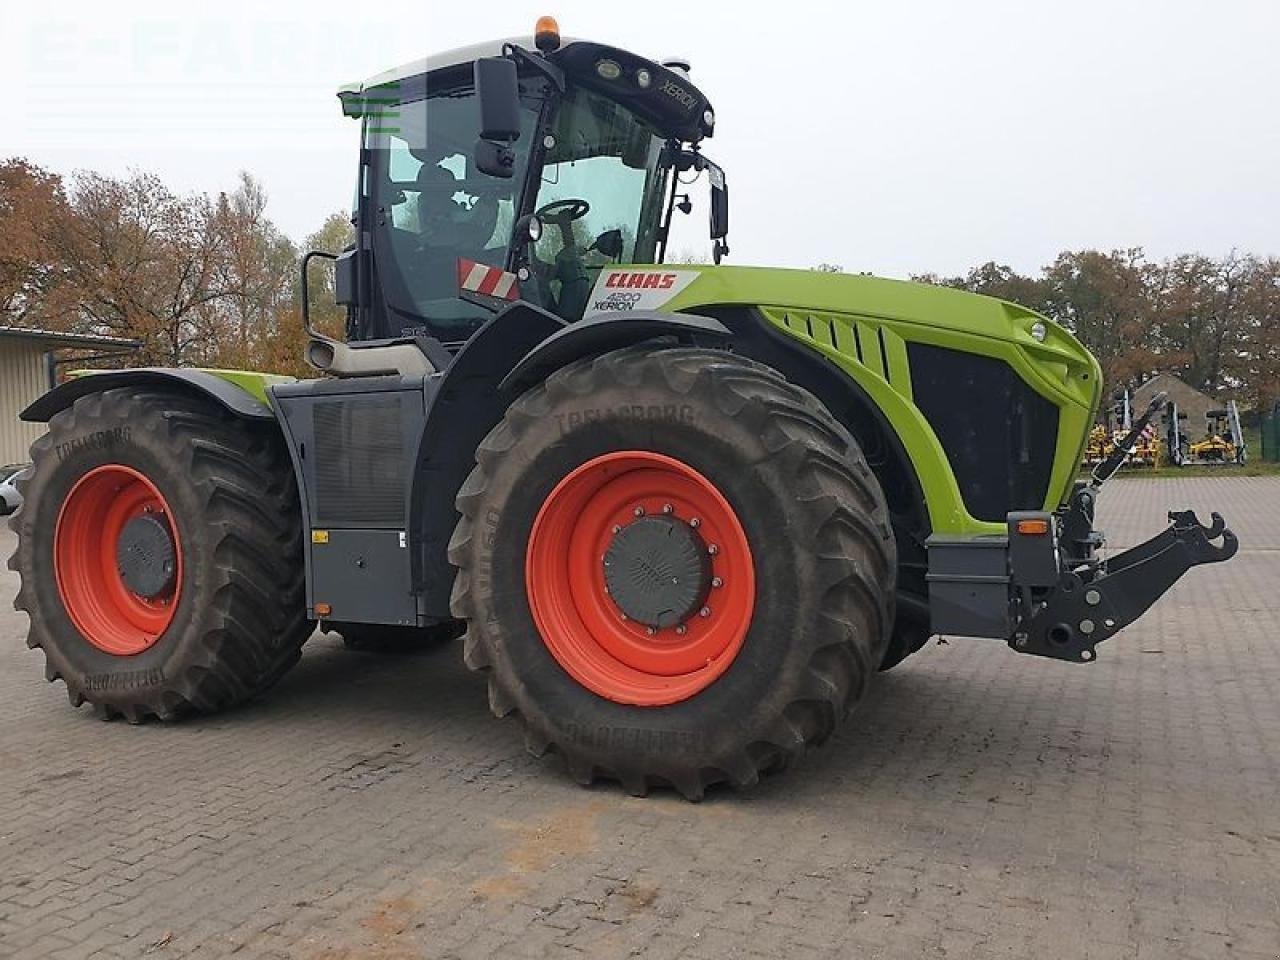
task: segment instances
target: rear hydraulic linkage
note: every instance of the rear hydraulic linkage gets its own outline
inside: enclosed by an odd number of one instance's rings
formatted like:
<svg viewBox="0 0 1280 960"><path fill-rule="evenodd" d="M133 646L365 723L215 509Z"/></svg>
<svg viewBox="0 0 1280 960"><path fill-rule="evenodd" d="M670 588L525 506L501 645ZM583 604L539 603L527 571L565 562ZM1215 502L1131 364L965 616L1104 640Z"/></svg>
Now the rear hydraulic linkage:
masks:
<svg viewBox="0 0 1280 960"><path fill-rule="evenodd" d="M1218 513L1212 513L1212 526L1202 525L1193 511L1169 512L1170 526L1151 540L1104 560L1093 555L1105 540L1093 527L1094 506L1099 488L1117 471L1167 397L1160 393L1111 455L1096 468L1089 482L1080 484L1060 518L1060 549L1064 566L1058 584L1042 597L1023 599L1022 616L1009 643L1019 652L1085 663L1096 659L1095 646L1137 619L1192 566L1228 560L1238 552L1238 540ZM1221 537L1221 547L1211 542Z"/></svg>

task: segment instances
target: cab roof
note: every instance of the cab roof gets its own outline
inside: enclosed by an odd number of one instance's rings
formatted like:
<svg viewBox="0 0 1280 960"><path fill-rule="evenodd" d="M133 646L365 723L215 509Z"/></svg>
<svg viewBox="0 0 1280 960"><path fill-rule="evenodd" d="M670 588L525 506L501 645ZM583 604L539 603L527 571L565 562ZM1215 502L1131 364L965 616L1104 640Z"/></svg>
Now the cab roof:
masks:
<svg viewBox="0 0 1280 960"><path fill-rule="evenodd" d="M667 136L694 144L714 134L714 113L708 100L690 81L686 67L674 62L669 66L623 49L569 36L548 58L584 86L598 88L605 96L622 103ZM537 47L533 38L515 37L475 44L428 56L381 73L361 83L347 85L337 92L347 116L361 116L359 100L403 84L414 85L421 78L436 71L472 63L482 58L502 56L507 45L514 45L529 51ZM601 57L612 59L638 78L642 71L651 75L642 86L636 82L615 84L616 77L601 79L593 68Z"/></svg>
<svg viewBox="0 0 1280 960"><path fill-rule="evenodd" d="M364 92L373 88L395 83L440 69L469 63L481 58L501 56L506 45L513 44L531 50L537 49L532 35L523 37L510 37L469 45L438 53L406 63L378 74L364 81L345 85L338 90L339 95ZM561 49L579 41L579 38L566 37L562 39Z"/></svg>

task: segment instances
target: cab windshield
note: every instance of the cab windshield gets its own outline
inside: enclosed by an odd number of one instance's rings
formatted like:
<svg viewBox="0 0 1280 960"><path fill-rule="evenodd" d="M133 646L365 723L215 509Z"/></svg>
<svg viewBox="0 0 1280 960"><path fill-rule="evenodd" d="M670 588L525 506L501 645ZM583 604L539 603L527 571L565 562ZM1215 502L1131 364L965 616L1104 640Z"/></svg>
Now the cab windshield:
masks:
<svg viewBox="0 0 1280 960"><path fill-rule="evenodd" d="M580 320L597 275L610 262L655 263L669 170L663 162L663 138L652 128L616 102L581 88L571 88L563 98L548 137L544 139L545 152L534 207L544 225L543 235L533 248L530 265L534 276L533 298L566 320Z"/></svg>

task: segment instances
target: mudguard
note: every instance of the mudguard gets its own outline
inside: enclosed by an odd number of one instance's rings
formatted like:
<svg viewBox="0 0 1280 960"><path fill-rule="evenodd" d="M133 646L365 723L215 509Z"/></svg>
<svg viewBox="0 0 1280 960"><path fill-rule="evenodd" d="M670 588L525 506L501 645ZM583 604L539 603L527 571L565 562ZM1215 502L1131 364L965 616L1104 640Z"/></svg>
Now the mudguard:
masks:
<svg viewBox="0 0 1280 960"><path fill-rule="evenodd" d="M469 340L440 375L429 397L426 425L415 452L410 494L408 527L412 548L410 555L412 585L422 597L422 608L431 616L448 617L449 599L455 570L447 561L447 546L458 517L454 504L456 494L474 465L477 445L502 418L509 401L494 387L520 359L565 327L563 319L520 300L488 321Z"/></svg>
<svg viewBox="0 0 1280 960"><path fill-rule="evenodd" d="M548 337L527 353L501 382L499 389L502 394L511 397L545 378L553 371L580 359L661 337L673 337L683 342L715 343L731 338L731 331L716 319L690 314L675 314L650 311L604 314L566 326Z"/></svg>
<svg viewBox="0 0 1280 960"><path fill-rule="evenodd" d="M272 383L292 381L292 378L248 372L169 368L137 368L118 371L87 372L56 387L40 397L20 414L20 419L29 422L47 422L59 412L69 407L79 398L118 387L142 384L171 387L188 393L211 398L234 415L250 419L275 420L275 415L265 401L265 386Z"/></svg>

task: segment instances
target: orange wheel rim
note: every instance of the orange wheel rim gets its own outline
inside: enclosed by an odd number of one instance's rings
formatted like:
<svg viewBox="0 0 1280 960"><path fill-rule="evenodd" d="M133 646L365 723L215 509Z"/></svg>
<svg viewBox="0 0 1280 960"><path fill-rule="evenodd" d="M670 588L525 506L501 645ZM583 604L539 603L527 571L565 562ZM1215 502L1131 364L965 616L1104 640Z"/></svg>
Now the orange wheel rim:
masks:
<svg viewBox="0 0 1280 960"><path fill-rule="evenodd" d="M140 472L124 465L110 464L92 469L76 482L60 508L54 535L54 569L59 595L72 622L90 644L108 654L128 657L151 648L173 621L182 585L182 549L170 508L156 486ZM158 530L167 532L172 548L172 568L165 567L169 583L143 596L130 587L121 571L119 554L126 525L143 517Z"/></svg>
<svg viewBox="0 0 1280 960"><path fill-rule="evenodd" d="M755 595L754 565L746 534L733 508L715 485L700 473L674 458L646 451L622 451L597 457L575 469L554 488L535 517L526 555L526 591L533 619L549 652L573 679L600 696L622 704L660 706L686 700L703 690L726 672L740 651L753 615ZM680 610L679 622L660 625L628 616L623 602L611 593L605 564L630 526L646 518L660 519L683 540L706 552L705 577L693 605Z"/></svg>

